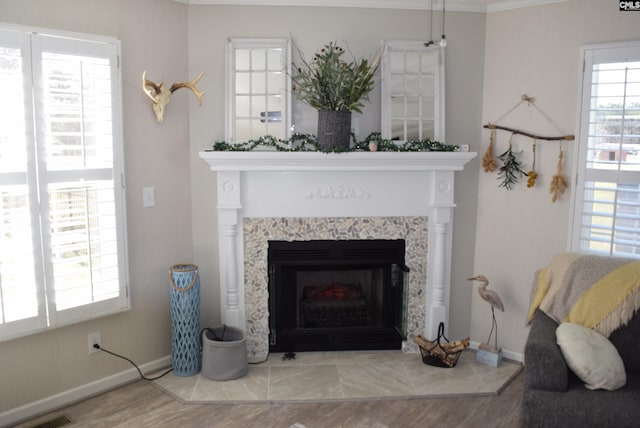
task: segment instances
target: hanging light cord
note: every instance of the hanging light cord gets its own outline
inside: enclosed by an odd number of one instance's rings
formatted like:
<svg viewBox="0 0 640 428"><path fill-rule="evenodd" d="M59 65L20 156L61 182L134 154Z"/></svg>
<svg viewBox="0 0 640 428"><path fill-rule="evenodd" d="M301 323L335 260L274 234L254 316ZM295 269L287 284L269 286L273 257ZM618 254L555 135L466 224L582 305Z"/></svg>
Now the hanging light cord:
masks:
<svg viewBox="0 0 640 428"><path fill-rule="evenodd" d="M445 28L445 10L446 0L443 0L442 17L442 39L445 39L445 33L446 35Z"/></svg>
<svg viewBox="0 0 640 428"><path fill-rule="evenodd" d="M442 48L447 46L445 27L445 10L446 0L443 0L442 15L442 36L440 41L439 44Z"/></svg>
<svg viewBox="0 0 640 428"><path fill-rule="evenodd" d="M430 28L430 36L429 45L434 43L433 40L433 0L430 0L429 5Z"/></svg>
<svg viewBox="0 0 640 428"><path fill-rule="evenodd" d="M429 9L430 33L431 37L429 41L424 43L424 47L428 47L436 44L433 38L433 0L430 0L427 6ZM443 0L442 13L442 36L440 42L438 43L441 47L445 47L447 44L446 40L445 23L445 18L446 0Z"/></svg>

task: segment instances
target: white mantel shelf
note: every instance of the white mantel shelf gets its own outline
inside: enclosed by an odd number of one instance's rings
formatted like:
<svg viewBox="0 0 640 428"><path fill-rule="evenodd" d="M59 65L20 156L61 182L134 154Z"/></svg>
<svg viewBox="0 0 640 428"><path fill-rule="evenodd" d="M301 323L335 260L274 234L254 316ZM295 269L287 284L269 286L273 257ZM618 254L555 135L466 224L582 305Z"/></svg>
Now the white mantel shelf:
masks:
<svg viewBox="0 0 640 428"><path fill-rule="evenodd" d="M464 165L476 157L477 153L473 152L359 152L337 153L261 151L234 152L230 151L202 151L199 156L208 163L212 171L439 171L459 171L463 169Z"/></svg>
<svg viewBox="0 0 640 428"><path fill-rule="evenodd" d="M422 278L425 289L425 337L435 337L440 321L449 326L448 317L451 259L452 214L455 207L454 191L455 172L462 170L478 154L473 152L357 152L339 153L260 151L201 151L199 155L216 175L221 305L222 323L245 329L245 300L244 243L242 225L246 218L320 218L335 217L348 218L369 217L420 216L428 219L427 278ZM266 307L258 310L266 312Z"/></svg>

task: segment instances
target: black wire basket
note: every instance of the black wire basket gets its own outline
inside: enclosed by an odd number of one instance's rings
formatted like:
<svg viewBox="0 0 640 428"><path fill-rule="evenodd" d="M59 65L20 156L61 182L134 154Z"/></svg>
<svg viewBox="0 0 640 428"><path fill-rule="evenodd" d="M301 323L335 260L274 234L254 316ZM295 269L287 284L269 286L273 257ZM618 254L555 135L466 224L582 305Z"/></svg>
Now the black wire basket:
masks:
<svg viewBox="0 0 640 428"><path fill-rule="evenodd" d="M423 339L415 342L418 344L424 364L445 368L453 368L457 363L461 353L468 345L468 340L460 341L457 346L449 347L443 347L441 341L443 338L445 343L449 344L453 343L444 335L444 323L440 322L438 330L438 335L436 339L432 341L428 341Z"/></svg>

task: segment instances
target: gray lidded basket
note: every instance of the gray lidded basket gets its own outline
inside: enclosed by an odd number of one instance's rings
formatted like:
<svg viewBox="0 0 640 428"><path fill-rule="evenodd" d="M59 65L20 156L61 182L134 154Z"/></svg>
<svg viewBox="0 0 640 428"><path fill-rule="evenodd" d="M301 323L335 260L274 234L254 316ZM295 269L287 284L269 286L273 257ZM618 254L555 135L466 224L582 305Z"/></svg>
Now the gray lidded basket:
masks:
<svg viewBox="0 0 640 428"><path fill-rule="evenodd" d="M246 343L246 339L243 331L234 327L222 326L220 327L203 329L201 334L202 342L202 365L201 374L205 377L212 380L231 380L244 376L248 370L248 365Z"/></svg>

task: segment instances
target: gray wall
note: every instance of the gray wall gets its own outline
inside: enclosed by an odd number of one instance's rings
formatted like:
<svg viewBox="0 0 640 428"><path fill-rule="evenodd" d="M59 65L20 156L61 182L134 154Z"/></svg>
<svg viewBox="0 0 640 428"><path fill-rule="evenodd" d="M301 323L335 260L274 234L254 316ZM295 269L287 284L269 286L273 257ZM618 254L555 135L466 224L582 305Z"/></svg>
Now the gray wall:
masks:
<svg viewBox="0 0 640 428"><path fill-rule="evenodd" d="M128 234L129 242L129 260L132 309L128 312L1 343L0 348L0 415L8 410L98 381L132 368L128 363L103 353L87 354L87 334L97 331L101 332L103 347L124 354L141 364L160 359L170 354L170 326L168 270L171 265L192 260L188 105L197 105L192 95L181 91L172 100L162 126L157 124L148 100L141 90L141 76L144 69L148 70L151 79L170 83L187 79L187 9L185 5L167 0L81 0L0 0L0 21L70 31L93 33L116 37L122 41L122 62ZM142 187L155 186L157 207L142 209Z"/></svg>

